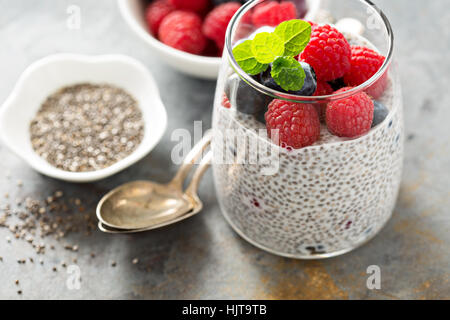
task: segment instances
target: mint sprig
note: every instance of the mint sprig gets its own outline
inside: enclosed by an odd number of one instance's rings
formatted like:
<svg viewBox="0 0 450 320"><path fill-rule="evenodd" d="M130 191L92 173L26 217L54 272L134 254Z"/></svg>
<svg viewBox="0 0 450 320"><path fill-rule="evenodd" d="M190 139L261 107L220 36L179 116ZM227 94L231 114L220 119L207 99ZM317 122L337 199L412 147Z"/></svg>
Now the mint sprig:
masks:
<svg viewBox="0 0 450 320"><path fill-rule="evenodd" d="M291 21L286 21L277 26L274 32L279 38L283 40L285 49L284 54L286 56L296 56L302 52L310 41L311 31L311 26L308 22L301 20L289 20Z"/></svg>
<svg viewBox="0 0 450 320"><path fill-rule="evenodd" d="M271 71L271 75L277 84L281 86L284 90L289 91L295 91L299 90L303 87L306 76L305 72L302 67L300 63L292 57L279 57L273 62Z"/></svg>
<svg viewBox="0 0 450 320"><path fill-rule="evenodd" d="M263 32L256 35L251 44L252 51L255 56L256 60L261 63L267 64L273 62L276 57L283 55L285 49L283 41L274 33Z"/></svg>
<svg viewBox="0 0 450 320"><path fill-rule="evenodd" d="M247 40L233 48L233 54L236 61L245 72L251 75L255 75L267 70L268 66L272 63L272 68L271 75L276 83L282 88L287 91L295 91L299 90L303 87L305 79L305 73L299 62L293 58L302 52L310 41L311 31L311 25L305 21L296 19L283 22L272 33L264 32L258 33L253 40Z"/></svg>
<svg viewBox="0 0 450 320"><path fill-rule="evenodd" d="M236 46L233 50L233 54L237 62L243 71L251 75L255 75L267 70L269 64L265 64L258 62L253 53L252 48L252 40L248 40Z"/></svg>

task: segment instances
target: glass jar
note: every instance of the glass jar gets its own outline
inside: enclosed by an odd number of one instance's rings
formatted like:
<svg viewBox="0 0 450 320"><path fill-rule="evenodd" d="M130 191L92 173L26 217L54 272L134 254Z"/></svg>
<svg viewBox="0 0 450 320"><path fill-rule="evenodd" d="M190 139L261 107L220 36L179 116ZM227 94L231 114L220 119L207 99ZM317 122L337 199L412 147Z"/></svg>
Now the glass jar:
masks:
<svg viewBox="0 0 450 320"><path fill-rule="evenodd" d="M241 69L232 54L233 46L256 31L247 18L256 5L269 1L251 1L242 6L229 24L215 99L213 117L214 137L212 147L214 155L213 172L217 195L223 215L235 231L252 244L262 249L281 256L303 259L327 258L348 252L373 238L383 227L391 217L397 198L402 172L404 135L401 90L396 69L393 63L393 35L389 22L383 13L368 0L309 0L306 4L317 9L299 18L319 23L332 23L339 21L336 25L347 29L343 33L350 44L370 46L386 58L384 64L374 76L359 86L345 92L322 96L299 96L281 92L265 87ZM313 145L299 149L286 148L275 143L269 138L264 120L264 110L258 110L260 105L267 105L274 99L289 100L304 105L312 105L318 110L324 110L328 103L349 97L363 91L371 95L380 89L380 83L384 83L381 96L377 100L383 103L389 110L387 117L365 135L351 139L338 137L330 134L325 123L321 124L320 139ZM299 12L304 11L305 1L293 1ZM355 24L355 20L340 20L344 18L356 19L361 24Z"/></svg>

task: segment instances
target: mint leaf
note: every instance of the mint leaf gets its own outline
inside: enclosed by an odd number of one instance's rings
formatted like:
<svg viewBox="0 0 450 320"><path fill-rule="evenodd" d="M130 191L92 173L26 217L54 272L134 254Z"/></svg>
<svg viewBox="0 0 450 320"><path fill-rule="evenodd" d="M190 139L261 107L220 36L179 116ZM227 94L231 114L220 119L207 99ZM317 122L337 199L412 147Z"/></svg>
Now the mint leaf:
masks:
<svg viewBox="0 0 450 320"><path fill-rule="evenodd" d="M289 91L298 91L303 87L306 75L300 63L295 59L291 57L287 57L279 57L274 61L272 66L271 75L277 84L281 86L284 90Z"/></svg>
<svg viewBox="0 0 450 320"><path fill-rule="evenodd" d="M255 75L260 73L264 71L268 68L268 64L263 64L257 61L252 51L252 40L248 40L236 46L233 50L233 54L235 59L243 71L251 75Z"/></svg>
<svg viewBox="0 0 450 320"><path fill-rule="evenodd" d="M284 56L296 56L302 52L310 41L311 33L311 26L308 22L301 20L290 20L284 22L277 26L274 32L279 38L283 40L284 45L285 49Z"/></svg>
<svg viewBox="0 0 450 320"><path fill-rule="evenodd" d="M284 51L284 47L283 40L273 33L264 32L258 33L252 41L252 50L255 57L258 62L265 64L271 63L277 57L283 55Z"/></svg>

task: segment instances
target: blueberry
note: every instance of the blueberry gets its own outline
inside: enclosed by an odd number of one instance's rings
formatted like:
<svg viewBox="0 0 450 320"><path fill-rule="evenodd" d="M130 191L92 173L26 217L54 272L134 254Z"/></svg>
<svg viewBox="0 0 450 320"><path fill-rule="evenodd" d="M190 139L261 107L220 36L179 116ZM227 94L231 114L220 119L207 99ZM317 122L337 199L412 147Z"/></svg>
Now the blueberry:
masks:
<svg viewBox="0 0 450 320"><path fill-rule="evenodd" d="M304 62L300 62L301 65L306 75L305 82L301 90L294 94L297 94L305 96L312 96L316 90L317 86L317 80L315 72L312 67L308 64Z"/></svg>
<svg viewBox="0 0 450 320"><path fill-rule="evenodd" d="M258 121L263 122L264 115L272 99L271 97L263 94L258 91L249 85L243 80L239 79L239 81L235 87L231 89L230 95L232 100L238 111L247 114L254 115Z"/></svg>
<svg viewBox="0 0 450 320"><path fill-rule="evenodd" d="M281 88L274 80L271 75L271 66L264 72L261 73L258 80L260 83L269 88L282 92L303 96L309 96L313 95L316 90L317 86L317 82L316 75L312 67L308 64L304 62L300 62L301 65L306 74L304 85L300 90L296 91L287 91Z"/></svg>
<svg viewBox="0 0 450 320"><path fill-rule="evenodd" d="M287 92L281 88L275 81L272 77L271 74L271 66L269 66L268 69L260 74L259 77L258 81L263 85L266 87L271 88L271 89L283 92Z"/></svg>
<svg viewBox="0 0 450 320"><path fill-rule="evenodd" d="M328 82L334 91L336 91L342 88L346 87L346 85L343 79L344 78L341 78L331 81Z"/></svg>
<svg viewBox="0 0 450 320"><path fill-rule="evenodd" d="M374 115L372 124L372 128L378 125L384 121L389 113L389 110L381 103L377 101L374 101Z"/></svg>

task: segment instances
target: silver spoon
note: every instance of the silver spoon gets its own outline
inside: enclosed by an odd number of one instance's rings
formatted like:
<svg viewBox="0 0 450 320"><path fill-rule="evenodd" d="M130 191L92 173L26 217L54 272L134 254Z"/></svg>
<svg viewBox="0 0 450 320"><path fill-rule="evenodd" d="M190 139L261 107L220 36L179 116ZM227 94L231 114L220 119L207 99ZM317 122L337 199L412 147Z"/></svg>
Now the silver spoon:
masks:
<svg viewBox="0 0 450 320"><path fill-rule="evenodd" d="M210 151L203 159L193 176L191 182L185 192L184 197L192 204L192 208L188 211L183 214L179 215L173 215L172 218L160 223L155 223L143 228L129 229L117 228L111 227L99 221L98 227L102 232L116 234L135 233L147 231L166 226L186 219L196 214L202 210L203 204L199 198L197 194L198 187L200 182L203 175L209 167L212 157L212 152Z"/></svg>
<svg viewBox="0 0 450 320"><path fill-rule="evenodd" d="M183 192L183 183L195 162L209 145L212 137L212 133L208 132L199 143L196 144L186 157L181 167L172 181L166 184L160 184L149 181L137 181L125 184L111 191L100 200L96 210L97 216L102 225L113 229L130 230L150 229L167 225L176 222L175 220L186 214L196 210L200 211L202 207L201 203L196 194L199 182L203 174L209 166L212 155L208 154L202 161L195 173L191 183L185 192ZM200 203L200 210L198 208Z"/></svg>

